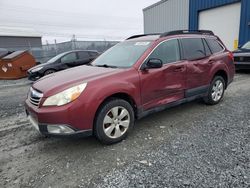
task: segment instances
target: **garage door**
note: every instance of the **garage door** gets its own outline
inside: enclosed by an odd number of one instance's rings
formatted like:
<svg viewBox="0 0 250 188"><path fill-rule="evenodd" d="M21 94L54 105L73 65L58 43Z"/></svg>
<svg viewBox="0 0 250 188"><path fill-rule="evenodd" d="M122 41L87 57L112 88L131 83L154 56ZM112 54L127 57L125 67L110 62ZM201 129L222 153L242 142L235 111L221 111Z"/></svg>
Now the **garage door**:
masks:
<svg viewBox="0 0 250 188"><path fill-rule="evenodd" d="M239 36L240 21L241 3L236 3L234 4L228 5L203 11L202 10L199 14L199 29L206 29L214 31L214 33L220 37L229 50L233 50L235 45L235 42L238 40Z"/></svg>

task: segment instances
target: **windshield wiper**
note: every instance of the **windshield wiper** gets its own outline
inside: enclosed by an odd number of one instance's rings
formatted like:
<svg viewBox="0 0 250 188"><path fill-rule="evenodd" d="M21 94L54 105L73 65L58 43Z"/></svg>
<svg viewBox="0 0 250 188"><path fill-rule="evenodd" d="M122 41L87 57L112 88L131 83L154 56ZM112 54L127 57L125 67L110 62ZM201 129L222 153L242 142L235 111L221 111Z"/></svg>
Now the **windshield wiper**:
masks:
<svg viewBox="0 0 250 188"><path fill-rule="evenodd" d="M102 65L95 65L98 67L113 68L117 68L117 66L110 65L104 64Z"/></svg>

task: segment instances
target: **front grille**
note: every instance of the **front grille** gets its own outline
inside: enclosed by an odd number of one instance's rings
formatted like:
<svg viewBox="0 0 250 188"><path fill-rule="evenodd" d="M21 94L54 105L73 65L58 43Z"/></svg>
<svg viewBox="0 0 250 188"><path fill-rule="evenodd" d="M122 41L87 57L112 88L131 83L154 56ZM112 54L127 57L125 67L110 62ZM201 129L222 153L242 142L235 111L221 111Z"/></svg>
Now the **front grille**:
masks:
<svg viewBox="0 0 250 188"><path fill-rule="evenodd" d="M28 99L29 98L30 103L36 106L38 106L40 102L42 97L43 97L43 94L40 92L36 90L31 87L30 90L29 95Z"/></svg>
<svg viewBox="0 0 250 188"><path fill-rule="evenodd" d="M238 56L239 57L234 57L234 61L237 62L250 62L250 57Z"/></svg>

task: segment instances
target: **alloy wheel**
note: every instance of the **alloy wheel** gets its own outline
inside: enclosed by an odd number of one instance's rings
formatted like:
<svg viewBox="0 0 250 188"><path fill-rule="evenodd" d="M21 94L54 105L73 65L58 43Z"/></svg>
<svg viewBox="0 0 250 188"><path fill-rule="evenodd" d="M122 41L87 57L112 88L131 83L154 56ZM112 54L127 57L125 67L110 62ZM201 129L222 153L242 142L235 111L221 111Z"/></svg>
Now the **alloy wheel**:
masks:
<svg viewBox="0 0 250 188"><path fill-rule="evenodd" d="M113 107L105 116L103 122L103 129L105 134L110 138L115 139L120 137L128 130L130 123L130 115L127 109L121 106L116 106L118 107Z"/></svg>
<svg viewBox="0 0 250 188"><path fill-rule="evenodd" d="M224 91L224 85L222 81L221 80L217 80L214 84L212 88L212 97L213 101L217 102L218 101L221 99Z"/></svg>

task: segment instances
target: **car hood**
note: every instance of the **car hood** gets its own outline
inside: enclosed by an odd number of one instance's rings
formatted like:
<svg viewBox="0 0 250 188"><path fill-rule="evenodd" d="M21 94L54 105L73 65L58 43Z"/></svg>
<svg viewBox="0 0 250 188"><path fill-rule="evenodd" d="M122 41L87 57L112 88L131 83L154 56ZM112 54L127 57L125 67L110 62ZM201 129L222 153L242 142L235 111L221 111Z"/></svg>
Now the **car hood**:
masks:
<svg viewBox="0 0 250 188"><path fill-rule="evenodd" d="M35 66L29 69L29 71L31 71L37 68L46 66L50 64L53 64L55 62L49 62L51 63L46 62L48 63L43 63Z"/></svg>
<svg viewBox="0 0 250 188"><path fill-rule="evenodd" d="M51 74L44 77L43 77L34 83L32 87L39 91L43 93L45 97L49 96L81 83L88 82L98 79L104 79L106 75L107 76L121 72L124 69L119 69L107 68L90 66L82 65L84 66L80 66L62 71Z"/></svg>

